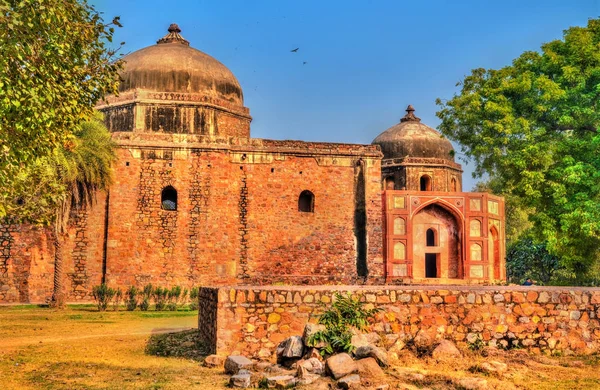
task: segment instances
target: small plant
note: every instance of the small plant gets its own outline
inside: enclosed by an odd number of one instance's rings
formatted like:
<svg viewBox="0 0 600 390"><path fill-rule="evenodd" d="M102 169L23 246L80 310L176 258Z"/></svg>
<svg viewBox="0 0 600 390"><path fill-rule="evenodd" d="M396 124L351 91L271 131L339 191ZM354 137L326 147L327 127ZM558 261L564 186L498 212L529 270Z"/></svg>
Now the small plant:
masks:
<svg viewBox="0 0 600 390"><path fill-rule="evenodd" d="M177 309L178 302L181 296L182 292L182 290L180 286L175 286L170 289L172 290L168 290L164 289L167 291L167 309L171 311L176 311Z"/></svg>
<svg viewBox="0 0 600 390"><path fill-rule="evenodd" d="M165 309L166 304L169 292L169 289L160 287L156 287L153 292L154 299L155 305L155 310L157 311L161 311Z"/></svg>
<svg viewBox="0 0 600 390"><path fill-rule="evenodd" d="M319 324L325 325L326 329L318 332L309 337L308 344L312 346L323 342L326 346L321 349L321 355L330 355L337 352L345 352L350 353L356 348L352 345L351 340L353 335L350 329L354 328L360 331L364 330L369 323L369 319L373 319L376 314L382 310L378 308L368 309L364 309L364 303L358 299L354 299L350 293L346 295L336 292L334 296L334 301L331 308L323 312L319 319Z"/></svg>
<svg viewBox="0 0 600 390"><path fill-rule="evenodd" d="M185 305L187 303L189 291L187 288L184 288L179 301L178 304L181 306Z"/></svg>
<svg viewBox="0 0 600 390"><path fill-rule="evenodd" d="M152 296L154 290L152 284L147 284L142 291L142 301L139 306L140 306L140 310L145 311L149 310L150 304L150 300Z"/></svg>
<svg viewBox="0 0 600 390"><path fill-rule="evenodd" d="M199 309L198 299L199 295L199 288L197 287L193 287L190 291L190 301L189 308L191 311L195 311Z"/></svg>
<svg viewBox="0 0 600 390"><path fill-rule="evenodd" d="M480 351L482 351L485 346L485 343L482 338L478 333L476 337L473 341L469 342L468 340L467 345L468 349L475 352Z"/></svg>
<svg viewBox="0 0 600 390"><path fill-rule="evenodd" d="M128 290L126 292L126 310L130 311L134 311L136 308L138 304L138 298L139 290L134 286L130 286Z"/></svg>
<svg viewBox="0 0 600 390"><path fill-rule="evenodd" d="M101 284L101 285L93 287L92 293L97 305L99 311L105 311L116 293L116 290L107 286L106 284Z"/></svg>
<svg viewBox="0 0 600 390"><path fill-rule="evenodd" d="M118 311L123 299L123 292L120 287L115 290L115 293L113 303L113 309L114 311Z"/></svg>

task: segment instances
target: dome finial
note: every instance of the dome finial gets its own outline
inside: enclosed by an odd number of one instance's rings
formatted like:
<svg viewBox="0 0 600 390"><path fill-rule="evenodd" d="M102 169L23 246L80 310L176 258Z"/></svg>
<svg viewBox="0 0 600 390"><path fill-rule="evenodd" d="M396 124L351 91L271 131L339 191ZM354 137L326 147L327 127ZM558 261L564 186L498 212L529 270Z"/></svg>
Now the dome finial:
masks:
<svg viewBox="0 0 600 390"><path fill-rule="evenodd" d="M409 104L406 110L407 114L402 118L401 118L400 122L414 121L419 122L421 121L421 119L415 116L414 113L415 110L413 106Z"/></svg>
<svg viewBox="0 0 600 390"><path fill-rule="evenodd" d="M189 46L189 41L185 40L180 34L181 30L177 24L174 23L169 26L167 35L157 41L157 44L170 43L174 42L178 42L186 45Z"/></svg>

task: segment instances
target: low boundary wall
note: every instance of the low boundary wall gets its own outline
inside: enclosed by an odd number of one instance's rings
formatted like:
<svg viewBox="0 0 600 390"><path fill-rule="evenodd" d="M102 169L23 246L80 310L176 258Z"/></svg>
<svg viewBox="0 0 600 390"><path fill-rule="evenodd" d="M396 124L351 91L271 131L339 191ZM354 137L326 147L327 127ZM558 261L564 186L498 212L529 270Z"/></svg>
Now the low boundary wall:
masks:
<svg viewBox="0 0 600 390"><path fill-rule="evenodd" d="M421 330L438 339L449 339L465 349L470 342L501 348L525 348L535 352L559 350L586 353L598 351L600 344L600 288L515 286L279 286L238 286L216 288L202 287L200 291L199 329L202 340L216 353L223 355L237 353L256 358L273 359L277 344L289 336L301 335L306 322L316 322L324 307L330 304L335 292L350 292L370 306L382 309L368 329L388 339L400 337L412 338Z"/></svg>

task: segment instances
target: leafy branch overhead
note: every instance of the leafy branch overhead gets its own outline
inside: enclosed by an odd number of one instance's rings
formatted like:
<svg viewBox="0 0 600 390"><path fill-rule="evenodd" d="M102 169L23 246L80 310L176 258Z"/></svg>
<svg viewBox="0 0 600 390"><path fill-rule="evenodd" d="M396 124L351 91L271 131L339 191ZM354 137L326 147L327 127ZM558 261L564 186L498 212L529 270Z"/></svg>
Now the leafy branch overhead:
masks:
<svg viewBox="0 0 600 390"><path fill-rule="evenodd" d="M500 69L474 69L459 85L461 91L448 101L437 100L440 110L437 114L442 121L440 128L443 134L463 145L463 152L475 162L477 175L488 174L495 180L497 192L517 198L524 209L528 209L535 240L547 243L548 250L561 258L565 265L578 272L584 272L600 258L600 132L600 19L591 19L586 27L572 27L565 31L562 39L543 44L540 52L525 52L510 65Z"/></svg>
<svg viewBox="0 0 600 390"><path fill-rule="evenodd" d="M93 117L93 108L106 94L117 93L120 61L115 61L118 49L110 49L115 26L121 26L118 17L106 24L95 9L84 1L70 0L0 0L0 218L10 213L16 201L6 192L21 169L35 165L37 159L52 155L57 148L68 146L74 137L74 132L80 123Z"/></svg>

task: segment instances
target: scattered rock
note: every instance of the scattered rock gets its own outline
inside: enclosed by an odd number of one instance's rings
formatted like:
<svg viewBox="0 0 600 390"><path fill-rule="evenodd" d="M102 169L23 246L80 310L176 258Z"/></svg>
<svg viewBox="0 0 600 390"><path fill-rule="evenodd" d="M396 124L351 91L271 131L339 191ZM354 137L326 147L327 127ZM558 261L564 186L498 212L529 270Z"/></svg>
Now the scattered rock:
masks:
<svg viewBox="0 0 600 390"><path fill-rule="evenodd" d="M384 384L380 385L379 384L376 388L375 386L375 390L389 390L390 387L389 384Z"/></svg>
<svg viewBox="0 0 600 390"><path fill-rule="evenodd" d="M305 369L308 373L314 374L321 375L324 373L324 368L323 364L319 359L315 358L311 358L306 360L300 361L298 363L298 371L299 373L301 369Z"/></svg>
<svg viewBox="0 0 600 390"><path fill-rule="evenodd" d="M251 383L251 374L246 370L240 370L244 372L242 372L237 374L230 377L230 379L229 383L231 387L247 388L250 387Z"/></svg>
<svg viewBox="0 0 600 390"><path fill-rule="evenodd" d="M506 372L509 366L505 363L497 361L488 361L490 362L485 362L479 365L479 370L484 372L502 375L502 374Z"/></svg>
<svg viewBox="0 0 600 390"><path fill-rule="evenodd" d="M267 384L269 388L284 389L290 388L296 386L296 378L291 375L281 375L279 376L267 377Z"/></svg>
<svg viewBox="0 0 600 390"><path fill-rule="evenodd" d="M305 345L311 347L321 348L325 347L325 342L319 342L314 344L314 345L308 342L309 337L320 331L323 331L327 328L323 325L317 324L307 323L304 329L302 340Z"/></svg>
<svg viewBox="0 0 600 390"><path fill-rule="evenodd" d="M385 374L375 359L371 357L361 359L356 362L360 376L366 378L380 379L386 376Z"/></svg>
<svg viewBox="0 0 600 390"><path fill-rule="evenodd" d="M382 339L380 335L378 333L372 332L365 335L365 336L368 342L373 345L378 346L382 343Z"/></svg>
<svg viewBox="0 0 600 390"><path fill-rule="evenodd" d="M313 383L322 377L319 375L313 374L307 373L309 374L306 374L302 377L298 377L297 380L297 384L304 385L308 385Z"/></svg>
<svg viewBox="0 0 600 390"><path fill-rule="evenodd" d="M249 369L253 367L254 363L249 359L243 356L235 355L230 355L226 360L224 366L226 374L234 375L238 373L241 369Z"/></svg>
<svg viewBox="0 0 600 390"><path fill-rule="evenodd" d="M455 345L451 341L447 340L442 340L434 350L433 349L432 356L437 359L440 359L452 357L461 357L462 355Z"/></svg>
<svg viewBox="0 0 600 390"><path fill-rule="evenodd" d="M204 366L207 367L211 368L218 367L223 367L224 362L225 358L221 356L212 354L206 357L203 363Z"/></svg>
<svg viewBox="0 0 600 390"><path fill-rule="evenodd" d="M387 353L383 350L379 348L372 345L368 345L359 347L355 350L354 355L359 359L370 357L375 358L380 366L384 367L388 367L388 358Z"/></svg>
<svg viewBox="0 0 600 390"><path fill-rule="evenodd" d="M359 386L360 384L360 376L356 374L352 374L343 377L339 379L337 383L340 388L345 389L349 389L354 386Z"/></svg>
<svg viewBox="0 0 600 390"><path fill-rule="evenodd" d="M317 358L317 359L322 360L322 356L320 354L318 349L316 348L308 348L304 356L304 359Z"/></svg>
<svg viewBox="0 0 600 390"><path fill-rule="evenodd" d="M354 373L358 372L358 367L355 361L346 353L339 353L341 354L334 355L328 358L326 362L326 366L328 370L331 374L334 379L338 379Z"/></svg>
<svg viewBox="0 0 600 390"><path fill-rule="evenodd" d="M280 349L278 347L278 356L282 358L301 358L303 354L304 348L304 344L302 340L302 337L298 336L291 336L282 342L283 346L282 345L281 353L279 353Z"/></svg>
<svg viewBox="0 0 600 390"><path fill-rule="evenodd" d="M462 378L457 381L457 384L467 390L487 390L488 388L488 384L486 379L480 378L469 377L465 378Z"/></svg>
<svg viewBox="0 0 600 390"><path fill-rule="evenodd" d="M412 342L415 347L417 350L417 352L424 353L422 352L430 351L431 346L433 345L433 341L429 334L422 330L421 329L413 339Z"/></svg>
<svg viewBox="0 0 600 390"><path fill-rule="evenodd" d="M270 362L258 362L257 364L256 362L255 368L260 371L265 371L269 369L272 365Z"/></svg>
<svg viewBox="0 0 600 390"><path fill-rule="evenodd" d="M351 339L351 344L357 348L364 346L366 346L370 344L368 340L366 335L358 332L359 331L353 331L353 335Z"/></svg>

